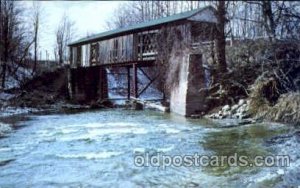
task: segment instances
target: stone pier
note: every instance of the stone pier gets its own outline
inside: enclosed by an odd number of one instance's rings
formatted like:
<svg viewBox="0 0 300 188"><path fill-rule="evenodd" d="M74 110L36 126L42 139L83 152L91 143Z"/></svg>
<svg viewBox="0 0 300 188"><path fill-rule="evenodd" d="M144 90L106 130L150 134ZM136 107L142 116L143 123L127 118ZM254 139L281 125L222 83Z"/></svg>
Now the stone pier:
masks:
<svg viewBox="0 0 300 188"><path fill-rule="evenodd" d="M180 59L179 77L179 81L176 87L172 89L170 99L170 111L184 116L190 116L194 114L199 114L206 110L205 99L205 92L200 92L201 88L205 88L205 75L203 66L202 61L202 54L190 54Z"/></svg>
<svg viewBox="0 0 300 188"><path fill-rule="evenodd" d="M108 98L107 74L105 68L101 67L95 67L82 67L74 69L69 69L68 79L69 79L68 87L69 89L70 98L75 101L80 102L86 102L95 101L100 99L104 99Z"/></svg>

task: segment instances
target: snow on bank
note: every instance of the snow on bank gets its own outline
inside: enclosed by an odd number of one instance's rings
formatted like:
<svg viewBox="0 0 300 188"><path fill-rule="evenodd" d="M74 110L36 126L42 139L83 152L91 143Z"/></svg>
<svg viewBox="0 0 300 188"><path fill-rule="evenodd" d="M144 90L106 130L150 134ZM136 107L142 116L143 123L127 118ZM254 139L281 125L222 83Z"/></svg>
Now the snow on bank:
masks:
<svg viewBox="0 0 300 188"><path fill-rule="evenodd" d="M33 77L32 72L32 70L28 68L23 67L15 63L7 63L8 66L10 71L7 71L6 74L5 85L5 89L8 89L17 88L20 86L21 82L27 79L29 79ZM1 68L0 70L2 71Z"/></svg>
<svg viewBox="0 0 300 188"><path fill-rule="evenodd" d="M0 123L0 137L2 137L11 132L12 130L11 126L7 124Z"/></svg>
<svg viewBox="0 0 300 188"><path fill-rule="evenodd" d="M30 108L10 107L1 107L0 110L0 117L3 118L9 117L15 115L24 114L33 113L31 112L36 112L39 110L37 109ZM7 124L0 122L0 138L5 136L13 131L13 129L12 125L8 124Z"/></svg>
<svg viewBox="0 0 300 188"><path fill-rule="evenodd" d="M1 93L0 94L0 100L5 101L12 99L12 98L16 96L13 94L3 92Z"/></svg>
<svg viewBox="0 0 300 188"><path fill-rule="evenodd" d="M4 117L14 115L22 114L26 114L34 112L38 112L39 111L38 109L23 107L25 108L17 107L2 107L0 110L0 117Z"/></svg>

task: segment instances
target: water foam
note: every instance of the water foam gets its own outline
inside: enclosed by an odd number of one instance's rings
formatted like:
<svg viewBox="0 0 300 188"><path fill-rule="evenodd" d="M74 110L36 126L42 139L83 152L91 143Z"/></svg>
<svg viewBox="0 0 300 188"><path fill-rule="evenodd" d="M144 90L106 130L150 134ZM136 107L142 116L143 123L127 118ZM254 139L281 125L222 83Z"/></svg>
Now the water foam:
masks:
<svg viewBox="0 0 300 188"><path fill-rule="evenodd" d="M96 152L98 153L94 152L87 153L71 154L67 154L55 155L58 157L63 158L67 158L84 159L90 160L95 159L102 159L109 158L123 154L123 152L113 152L105 151L103 152Z"/></svg>

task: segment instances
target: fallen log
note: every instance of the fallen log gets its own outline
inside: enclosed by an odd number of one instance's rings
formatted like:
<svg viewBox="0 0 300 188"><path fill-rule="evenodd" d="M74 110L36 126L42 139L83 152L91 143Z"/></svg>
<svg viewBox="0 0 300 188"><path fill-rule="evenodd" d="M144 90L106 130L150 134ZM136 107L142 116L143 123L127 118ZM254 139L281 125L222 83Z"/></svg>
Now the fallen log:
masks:
<svg viewBox="0 0 300 188"><path fill-rule="evenodd" d="M145 100L140 99L132 97L131 96L131 100L132 100L138 103L143 105L145 107L143 108L155 109L163 112L167 112L171 111L168 109L170 108L159 104L158 104Z"/></svg>

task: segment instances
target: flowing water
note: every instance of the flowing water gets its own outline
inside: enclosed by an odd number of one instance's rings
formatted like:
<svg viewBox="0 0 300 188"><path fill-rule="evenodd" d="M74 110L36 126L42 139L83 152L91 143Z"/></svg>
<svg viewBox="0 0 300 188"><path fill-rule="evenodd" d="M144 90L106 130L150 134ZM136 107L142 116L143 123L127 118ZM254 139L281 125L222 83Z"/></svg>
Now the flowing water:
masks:
<svg viewBox="0 0 300 188"><path fill-rule="evenodd" d="M299 152L295 151L295 147L299 147L299 139L293 136L271 139L278 135L289 134L295 130L286 126L265 124L250 125L228 128L220 128L219 124L204 120L187 119L170 114L163 114L152 111L133 111L119 109L84 112L44 115L31 115L15 122L16 130L4 138L0 139L0 187L148 187L158 186L167 187L266 187L288 185L299 186ZM196 153L200 155L231 155L235 154L251 156L256 155L292 154L292 159L290 167L231 167L227 165L220 167L207 166L203 167L199 166L140 167L134 165L134 157L149 154L153 156L159 153L172 156L181 155L192 155Z"/></svg>

